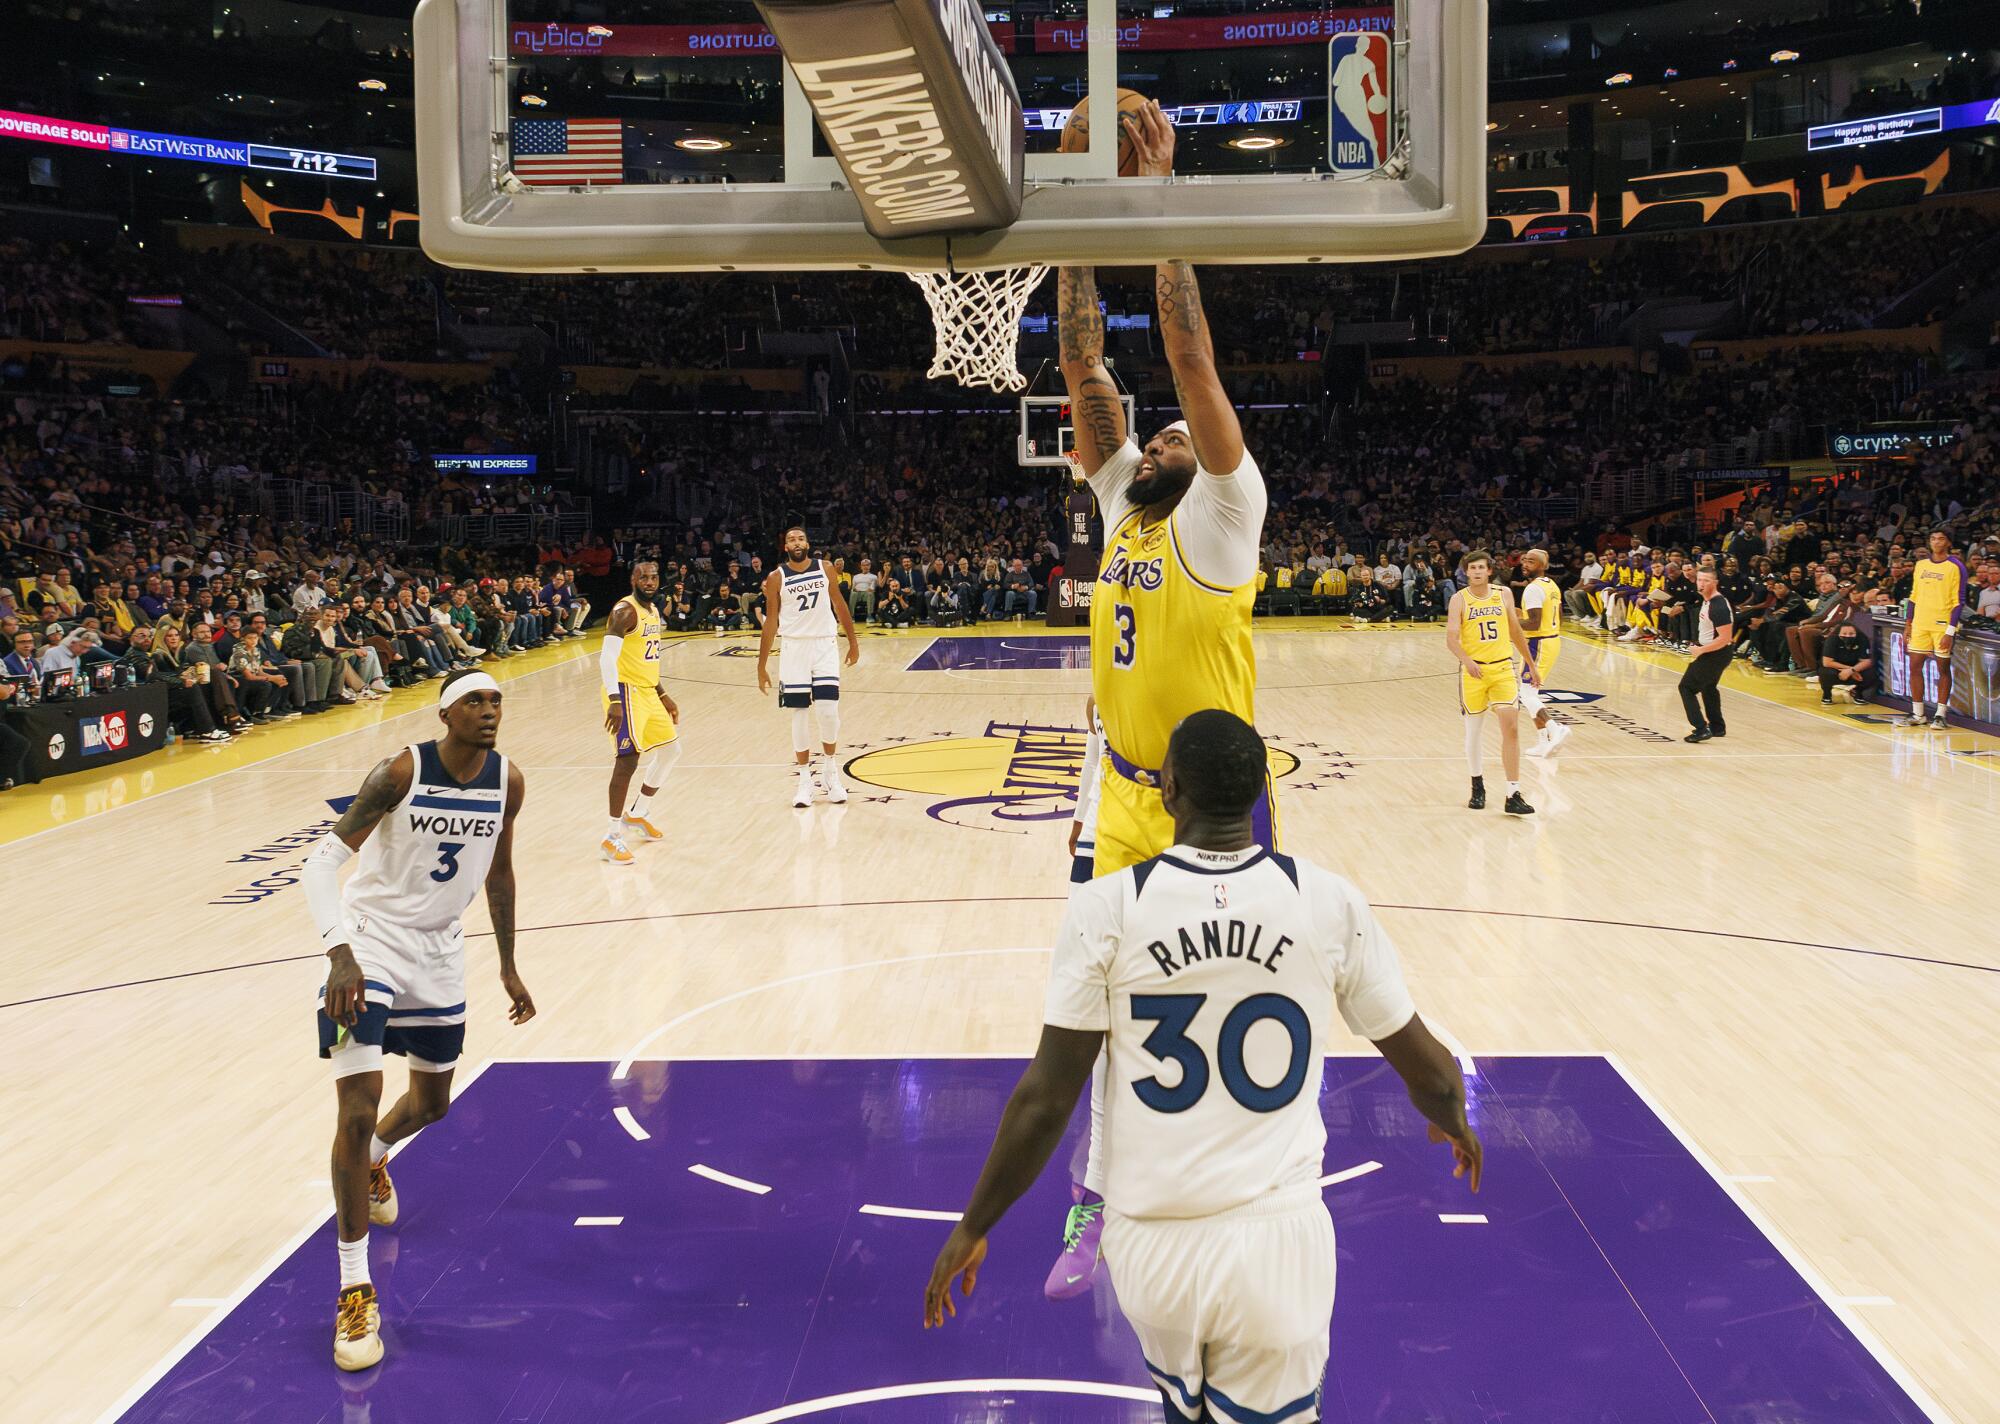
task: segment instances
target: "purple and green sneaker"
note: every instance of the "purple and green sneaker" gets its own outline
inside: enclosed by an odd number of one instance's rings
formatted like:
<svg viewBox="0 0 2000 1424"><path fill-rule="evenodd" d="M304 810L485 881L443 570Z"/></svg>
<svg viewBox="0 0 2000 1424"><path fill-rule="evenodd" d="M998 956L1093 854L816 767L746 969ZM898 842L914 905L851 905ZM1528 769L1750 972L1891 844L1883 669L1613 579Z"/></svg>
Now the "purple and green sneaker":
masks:
<svg viewBox="0 0 2000 1424"><path fill-rule="evenodd" d="M1069 1211L1064 1230L1064 1249L1045 1282L1045 1296L1052 1300L1067 1300L1088 1292L1092 1287L1101 1257L1099 1246L1104 1206L1104 1199L1073 1184L1075 1203Z"/></svg>

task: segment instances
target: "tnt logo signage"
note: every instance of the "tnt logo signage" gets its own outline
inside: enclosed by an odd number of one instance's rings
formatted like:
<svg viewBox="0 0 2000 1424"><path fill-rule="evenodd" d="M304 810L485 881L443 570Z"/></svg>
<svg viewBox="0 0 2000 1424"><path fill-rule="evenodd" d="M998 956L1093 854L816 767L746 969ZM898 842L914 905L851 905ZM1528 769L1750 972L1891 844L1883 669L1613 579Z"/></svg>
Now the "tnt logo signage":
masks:
<svg viewBox="0 0 2000 1424"><path fill-rule="evenodd" d="M1392 92L1391 37L1377 31L1336 36L1329 44L1331 130L1329 164L1338 173L1370 173L1381 167L1390 155Z"/></svg>
<svg viewBox="0 0 2000 1424"><path fill-rule="evenodd" d="M152 736L154 728L154 720L151 714L142 712L138 724L139 734L142 740L148 739Z"/></svg>
<svg viewBox="0 0 2000 1424"><path fill-rule="evenodd" d="M50 762L59 762L66 756L68 749L67 739L62 734L58 733L51 736L47 745L47 752Z"/></svg>
<svg viewBox="0 0 2000 1424"><path fill-rule="evenodd" d="M80 722L81 754L86 757L120 752L126 749L128 740L126 717L122 711L113 711Z"/></svg>

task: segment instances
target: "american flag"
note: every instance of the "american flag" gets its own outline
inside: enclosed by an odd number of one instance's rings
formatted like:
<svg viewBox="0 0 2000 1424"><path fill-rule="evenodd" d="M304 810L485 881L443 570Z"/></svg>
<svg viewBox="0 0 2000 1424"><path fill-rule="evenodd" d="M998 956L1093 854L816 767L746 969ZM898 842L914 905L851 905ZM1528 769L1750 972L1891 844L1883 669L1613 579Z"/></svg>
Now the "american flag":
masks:
<svg viewBox="0 0 2000 1424"><path fill-rule="evenodd" d="M617 118L599 119L515 119L512 126L513 171L523 184L549 186L592 184L620 184L623 180L622 122Z"/></svg>

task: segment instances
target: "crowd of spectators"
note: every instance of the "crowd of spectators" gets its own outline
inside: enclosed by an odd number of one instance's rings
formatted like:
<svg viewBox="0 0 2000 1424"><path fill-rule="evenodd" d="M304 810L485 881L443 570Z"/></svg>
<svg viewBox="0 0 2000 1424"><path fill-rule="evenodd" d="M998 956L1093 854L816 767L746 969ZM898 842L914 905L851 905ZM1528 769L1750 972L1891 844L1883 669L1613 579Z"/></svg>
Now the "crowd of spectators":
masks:
<svg viewBox="0 0 2000 1424"><path fill-rule="evenodd" d="M249 242L189 253L15 242L0 250L0 334L155 345L170 339L140 323L123 303L134 291L223 284L333 354L419 360L439 357L447 323L540 326L559 339L566 357L606 365L714 369L755 360L755 332L833 329L851 333L851 359L862 369L905 369L927 365L932 337L927 310L913 284L883 273L508 276L439 268L415 253L331 245ZM1339 324L1408 321L1418 339L1445 354L1484 355L1612 344L1622 320L1647 300L1734 303L1726 334L1757 338L1862 329L1932 276L2000 234L2000 214L1984 199L1900 210L1573 243L1550 249L1478 248L1459 258L1432 262L1211 269L1204 279L1224 358L1236 363L1281 362L1324 351ZM1154 297L1145 274L1112 272L1099 283L1109 310L1151 313ZM249 346L259 340L239 316L218 305L204 309ZM1922 324L1952 292L1921 310L1898 314L1901 325ZM1028 307L1031 317L1050 314L1052 285Z"/></svg>

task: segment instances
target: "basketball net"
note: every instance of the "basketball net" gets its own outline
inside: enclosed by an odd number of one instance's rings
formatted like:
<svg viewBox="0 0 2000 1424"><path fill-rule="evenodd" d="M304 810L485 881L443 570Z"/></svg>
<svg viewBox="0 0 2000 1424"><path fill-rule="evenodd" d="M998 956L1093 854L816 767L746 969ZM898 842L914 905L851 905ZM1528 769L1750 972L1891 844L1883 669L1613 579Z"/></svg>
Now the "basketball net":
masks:
<svg viewBox="0 0 2000 1424"><path fill-rule="evenodd" d="M931 310L935 332L934 358L927 373L930 378L950 378L965 386L984 386L997 392L1022 391L1028 383L1018 367L1019 324L1029 297L1049 272L1047 265L971 272L918 272L908 274L923 292Z"/></svg>

